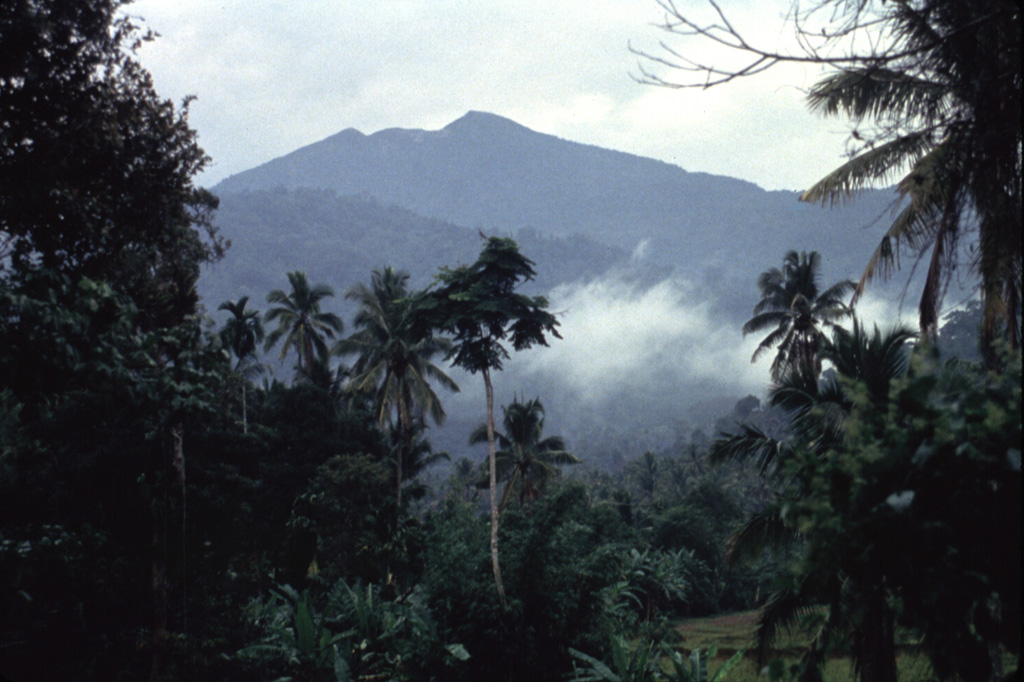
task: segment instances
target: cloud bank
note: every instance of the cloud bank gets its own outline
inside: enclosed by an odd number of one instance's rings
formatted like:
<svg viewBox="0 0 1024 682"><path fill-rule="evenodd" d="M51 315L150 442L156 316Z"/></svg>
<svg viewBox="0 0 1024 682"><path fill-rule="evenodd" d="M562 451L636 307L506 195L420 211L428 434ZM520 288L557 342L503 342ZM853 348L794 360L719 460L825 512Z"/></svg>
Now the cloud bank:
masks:
<svg viewBox="0 0 1024 682"><path fill-rule="evenodd" d="M716 318L711 302L699 300L693 287L681 279L667 279L649 287L641 287L621 275L610 275L594 281L560 286L550 293L551 309L559 315L563 340L552 342L551 347L532 349L516 362L517 370L558 380L578 401L596 402L620 392L624 388L641 391L650 386L661 390L675 385L682 395L695 387L719 387L722 393L761 393L767 379L767 368L749 363L757 339L744 339L736 324ZM689 398L696 402L701 396L690 394Z"/></svg>

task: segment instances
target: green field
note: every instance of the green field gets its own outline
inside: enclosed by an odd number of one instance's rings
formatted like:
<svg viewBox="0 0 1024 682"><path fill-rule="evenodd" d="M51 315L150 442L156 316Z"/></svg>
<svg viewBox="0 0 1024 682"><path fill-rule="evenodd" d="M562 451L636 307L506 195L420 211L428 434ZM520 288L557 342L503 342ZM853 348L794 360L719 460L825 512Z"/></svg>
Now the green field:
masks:
<svg viewBox="0 0 1024 682"><path fill-rule="evenodd" d="M731 671L725 679L731 682L761 682L767 678L761 676L753 651L752 641L758 615L757 610L702 618L687 619L677 627L683 638L683 647L686 652L699 648L705 649L717 644L718 651L709 668L711 675L739 649L749 649L741 665ZM921 682L934 679L928 660L907 637L902 639L900 654L897 661L899 680L906 682ZM810 638L808 632L780 632L769 658L783 658L788 665L797 662ZM829 660L824 669L824 682L853 682L857 680L849 657L837 656Z"/></svg>

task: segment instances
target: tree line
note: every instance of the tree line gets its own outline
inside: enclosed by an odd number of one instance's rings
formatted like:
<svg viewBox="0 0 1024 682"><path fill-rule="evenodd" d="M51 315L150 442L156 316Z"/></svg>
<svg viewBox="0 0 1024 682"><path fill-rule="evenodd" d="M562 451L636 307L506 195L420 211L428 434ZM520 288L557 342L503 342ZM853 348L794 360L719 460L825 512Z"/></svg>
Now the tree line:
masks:
<svg viewBox="0 0 1024 682"><path fill-rule="evenodd" d="M896 32L891 54L876 63L861 57L811 93L825 110L883 117L877 142L806 196L831 198L909 158L912 169L899 188L914 201L887 233L863 280L894 259L893 241L925 244L934 250L919 332L870 327L843 300L855 283L818 287L819 254L791 252L757 279L761 297L744 332L769 332L753 358L775 352L766 405L743 400L712 440L695 434L663 452L641 452L619 472L557 473L587 456L545 432L542 397L515 399L496 420L492 386L510 353L559 339L558 322L543 299L516 290L537 273L512 239L489 236L473 264L440 270L429 288L412 292L402 271L384 268L345 293L359 305L348 337L341 320L320 306L333 292L294 270L260 314L244 298L222 304L229 317L219 330L206 321L195 290L201 264L224 257L227 246L209 221L217 199L192 182L207 160L181 107L160 99L134 53L151 36L128 19L119 0L6 3L0 16L5 62L0 78L0 577L0 672L15 679L636 679L702 679L701 655L683 666L678 618L758 608L753 656L770 679L819 680L828 657L849 655L861 680L896 680L901 633L911 632L936 678L1012 680L1020 653L1019 125L1016 167L988 131L1004 131L1004 111L980 99L978 85L995 85L1019 109L1019 42L1019 12L943 2L889 3L871 11ZM950 245L977 213L980 364L943 357L935 348L937 295ZM486 387L481 426L466 438L489 447L486 461L454 461L447 480L424 480L435 453L424 428L445 415L436 387L455 388L438 363L443 359L480 377ZM258 345L296 360L293 380L259 384ZM776 646L779 632L802 627L809 645L796 656ZM851 31L864 24L867 4L853 3ZM719 678L738 664L742 652L719 669Z"/></svg>

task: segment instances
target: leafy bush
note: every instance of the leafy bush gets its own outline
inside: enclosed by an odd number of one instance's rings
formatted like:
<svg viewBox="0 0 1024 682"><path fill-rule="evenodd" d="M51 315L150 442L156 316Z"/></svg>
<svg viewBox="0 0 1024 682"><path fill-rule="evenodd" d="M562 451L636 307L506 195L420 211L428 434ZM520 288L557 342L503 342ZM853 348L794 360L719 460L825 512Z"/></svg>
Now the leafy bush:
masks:
<svg viewBox="0 0 1024 682"><path fill-rule="evenodd" d="M456 666L470 657L461 643L441 644L433 621L418 592L413 591L394 599L383 598L381 587L372 584L353 587L340 580L331 590L321 596L322 608L316 609L309 591L299 592L286 585L272 591L268 600L253 600L247 610L248 619L263 631L260 641L239 650L238 657L245 659L257 659L271 664L290 675L279 679L328 680L343 682L354 679L407 680L429 680L448 666Z"/></svg>
<svg viewBox="0 0 1024 682"><path fill-rule="evenodd" d="M571 670L568 647L603 650L607 641L603 601L594 596L620 579L621 569L616 555L622 550L604 543L601 522L621 523L617 515L592 515L584 486L571 483L557 486L527 509L504 511L500 546L505 584L509 600L509 613L502 613L490 574L487 519L477 516L469 505L451 499L430 519L425 550L427 569L424 580L425 591L444 640L462 642L473 657L461 672L465 679L493 679L499 670L515 679L558 680Z"/></svg>

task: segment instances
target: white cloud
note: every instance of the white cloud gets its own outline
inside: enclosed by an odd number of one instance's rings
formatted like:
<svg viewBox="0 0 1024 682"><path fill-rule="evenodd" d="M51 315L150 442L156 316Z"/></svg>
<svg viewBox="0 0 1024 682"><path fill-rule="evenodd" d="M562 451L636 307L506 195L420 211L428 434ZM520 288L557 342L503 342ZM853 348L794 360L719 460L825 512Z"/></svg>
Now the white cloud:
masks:
<svg viewBox="0 0 1024 682"><path fill-rule="evenodd" d="M910 293L902 301L898 298L881 296L867 290L857 303L855 311L856 315L867 328L871 329L873 325L877 325L879 329L885 330L896 324L902 324L916 331L918 330L918 298Z"/></svg>
<svg viewBox="0 0 1024 682"><path fill-rule="evenodd" d="M557 378L581 399L599 401L627 385L635 390L647 384L688 386L715 385L724 393L761 392L767 379L767 366L751 366L750 358L757 341L743 338L738 328L715 319L708 304L693 299L692 290L685 282L669 279L648 288L642 288L616 277L610 276L593 282L558 287L550 295L551 309L559 312L563 340L525 353L516 368Z"/></svg>

